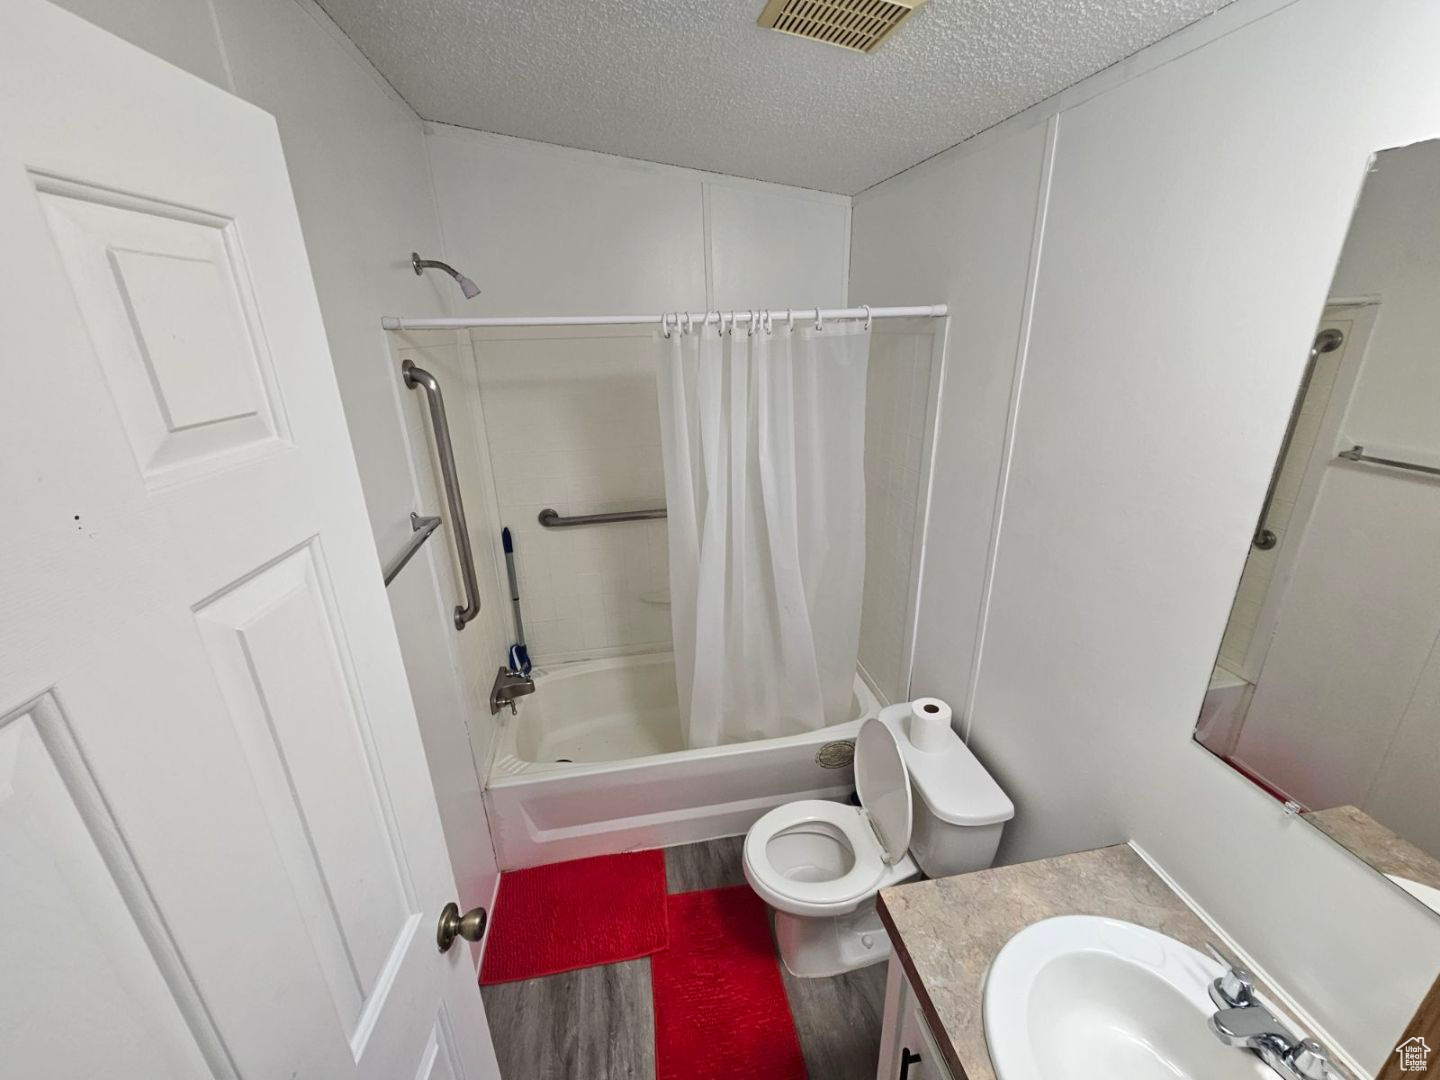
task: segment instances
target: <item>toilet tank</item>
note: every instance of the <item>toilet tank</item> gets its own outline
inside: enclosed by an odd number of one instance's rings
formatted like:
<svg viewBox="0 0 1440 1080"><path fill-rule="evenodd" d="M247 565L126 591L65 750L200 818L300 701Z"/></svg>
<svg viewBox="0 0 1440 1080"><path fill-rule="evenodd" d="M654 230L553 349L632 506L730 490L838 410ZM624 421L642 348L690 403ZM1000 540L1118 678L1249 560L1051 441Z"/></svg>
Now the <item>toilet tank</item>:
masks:
<svg viewBox="0 0 1440 1080"><path fill-rule="evenodd" d="M903 703L885 707L879 717L895 734L906 763L914 798L910 852L927 877L943 877L987 868L993 861L1005 823L1015 815L1013 803L954 731L941 749L923 752L909 740L910 704Z"/></svg>
<svg viewBox="0 0 1440 1080"><path fill-rule="evenodd" d="M949 876L986 868L992 865L1005 822L977 826L952 824L941 820L928 810L921 799L916 801L910 851L913 858L927 877L934 878Z"/></svg>

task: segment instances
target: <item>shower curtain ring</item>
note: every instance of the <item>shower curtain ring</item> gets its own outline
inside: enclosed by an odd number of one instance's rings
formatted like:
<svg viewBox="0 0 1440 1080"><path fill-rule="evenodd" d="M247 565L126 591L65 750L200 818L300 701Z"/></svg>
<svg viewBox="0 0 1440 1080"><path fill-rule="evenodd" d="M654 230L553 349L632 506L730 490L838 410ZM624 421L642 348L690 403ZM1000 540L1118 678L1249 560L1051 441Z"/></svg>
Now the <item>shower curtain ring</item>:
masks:
<svg viewBox="0 0 1440 1080"><path fill-rule="evenodd" d="M747 336L753 337L755 331L757 316L757 312L753 309L749 312L747 324Z"/></svg>
<svg viewBox="0 0 1440 1080"><path fill-rule="evenodd" d="M793 309L787 308L787 320L789 332L793 333L794 329L794 316Z"/></svg>
<svg viewBox="0 0 1440 1080"><path fill-rule="evenodd" d="M823 331L823 320L822 309L817 307L815 310L815 324L814 329L818 332Z"/></svg>
<svg viewBox="0 0 1440 1080"><path fill-rule="evenodd" d="M869 305L862 305L865 312L865 319L863 327L864 331L871 331L872 319L870 307Z"/></svg>
<svg viewBox="0 0 1440 1080"><path fill-rule="evenodd" d="M661 315L662 333L666 339L670 339L671 335L669 327L669 316L668 313Z"/></svg>
<svg viewBox="0 0 1440 1080"><path fill-rule="evenodd" d="M686 311L684 314L684 328L682 332L682 336L688 335L692 332L693 326L693 320L690 312Z"/></svg>

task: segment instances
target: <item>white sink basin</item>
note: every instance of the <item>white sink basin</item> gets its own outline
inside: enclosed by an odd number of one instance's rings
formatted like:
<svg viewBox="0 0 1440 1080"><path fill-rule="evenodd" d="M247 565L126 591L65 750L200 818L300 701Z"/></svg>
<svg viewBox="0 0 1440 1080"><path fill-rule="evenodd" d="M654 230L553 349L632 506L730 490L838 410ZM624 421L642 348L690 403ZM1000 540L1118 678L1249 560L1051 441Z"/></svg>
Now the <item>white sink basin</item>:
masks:
<svg viewBox="0 0 1440 1080"><path fill-rule="evenodd" d="M1125 922L1087 916L1065 916L1035 923L1015 935L1000 951L987 974L983 997L984 1028L998 1080L1155 1080L1276 1080L1276 1074L1250 1052L1225 1046L1208 1030L1207 1020L1216 1011L1207 994L1208 985L1222 972L1220 966L1207 956L1165 935Z"/></svg>

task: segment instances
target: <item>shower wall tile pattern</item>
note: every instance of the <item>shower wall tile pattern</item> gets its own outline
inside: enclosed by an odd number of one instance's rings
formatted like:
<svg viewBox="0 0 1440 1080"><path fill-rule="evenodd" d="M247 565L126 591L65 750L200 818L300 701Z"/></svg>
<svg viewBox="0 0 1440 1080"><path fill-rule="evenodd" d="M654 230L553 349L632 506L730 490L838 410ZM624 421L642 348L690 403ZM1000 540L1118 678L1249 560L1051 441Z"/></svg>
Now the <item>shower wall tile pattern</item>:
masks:
<svg viewBox="0 0 1440 1080"><path fill-rule="evenodd" d="M920 503L920 487L931 371L932 333L890 330L877 323L872 339L867 386L865 449L866 521L866 561L859 657L860 664L882 696L890 702L904 700L908 689L905 666L911 607L912 555Z"/></svg>

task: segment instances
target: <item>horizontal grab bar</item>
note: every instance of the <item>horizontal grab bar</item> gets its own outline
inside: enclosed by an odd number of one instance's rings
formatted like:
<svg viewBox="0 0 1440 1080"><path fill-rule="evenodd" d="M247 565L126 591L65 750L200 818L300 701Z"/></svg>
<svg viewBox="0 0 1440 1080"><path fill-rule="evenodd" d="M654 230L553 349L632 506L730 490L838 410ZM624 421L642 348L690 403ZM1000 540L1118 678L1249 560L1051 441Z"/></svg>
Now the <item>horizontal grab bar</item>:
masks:
<svg viewBox="0 0 1440 1080"><path fill-rule="evenodd" d="M384 570L383 575L384 586L388 586L408 563L439 526L442 520L438 515L430 516L421 516L412 511L410 515L412 530L412 537L406 546Z"/></svg>
<svg viewBox="0 0 1440 1080"><path fill-rule="evenodd" d="M561 516L556 510L549 508L543 509L538 516L539 523L545 528L558 528L587 525L643 520L662 519L668 515L665 507L649 509L573 516Z"/></svg>
<svg viewBox="0 0 1440 1080"><path fill-rule="evenodd" d="M1337 457L1353 462L1381 465L1431 475L1440 476L1440 468L1392 459L1368 455L1364 453L1364 447L1358 445L1349 450L1340 452Z"/></svg>

